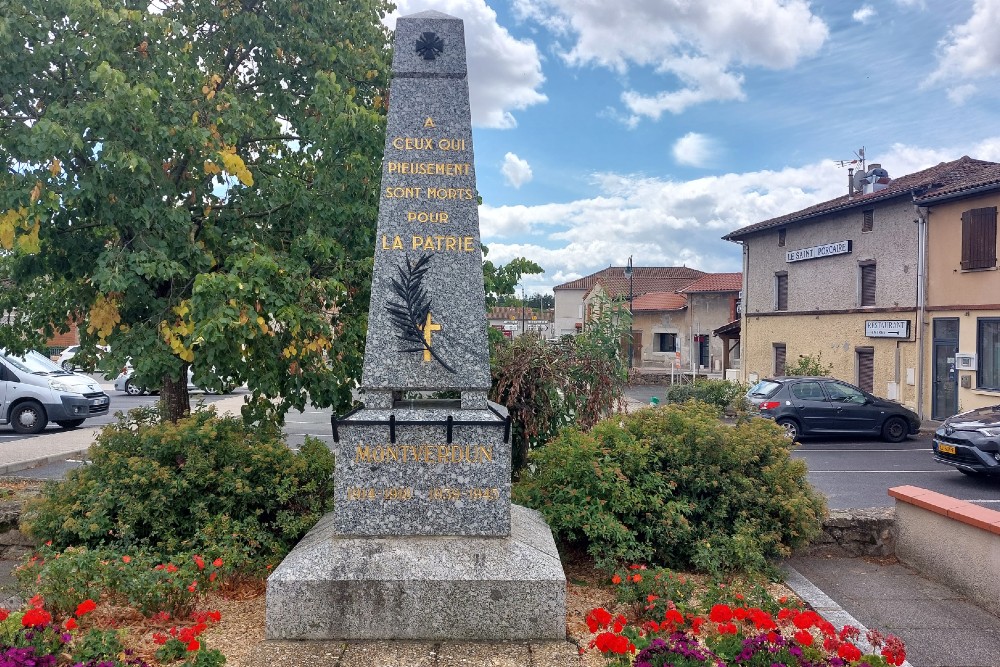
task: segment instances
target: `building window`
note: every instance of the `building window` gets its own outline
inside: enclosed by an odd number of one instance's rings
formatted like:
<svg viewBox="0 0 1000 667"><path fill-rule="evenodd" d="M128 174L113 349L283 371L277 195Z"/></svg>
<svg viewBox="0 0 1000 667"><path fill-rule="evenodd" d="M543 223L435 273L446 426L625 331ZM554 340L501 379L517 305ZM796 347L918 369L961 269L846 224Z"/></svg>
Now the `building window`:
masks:
<svg viewBox="0 0 1000 667"><path fill-rule="evenodd" d="M977 387L981 389L1000 390L1000 318L979 318L977 330Z"/></svg>
<svg viewBox="0 0 1000 667"><path fill-rule="evenodd" d="M786 230L783 228L778 230L778 247L784 247L786 242Z"/></svg>
<svg viewBox="0 0 1000 667"><path fill-rule="evenodd" d="M659 352L677 352L677 334L673 333L660 333L656 334Z"/></svg>
<svg viewBox="0 0 1000 667"><path fill-rule="evenodd" d="M786 272L779 272L775 274L775 310L780 311L784 311L788 310L788 277Z"/></svg>
<svg viewBox="0 0 1000 667"><path fill-rule="evenodd" d="M774 376L782 376L785 374L786 358L786 343L773 343L774 355Z"/></svg>
<svg viewBox="0 0 1000 667"><path fill-rule="evenodd" d="M860 265L860 306L867 307L876 305L876 264L872 263L869 263Z"/></svg>
<svg viewBox="0 0 1000 667"><path fill-rule="evenodd" d="M997 226L997 207L987 207L968 210L962 213L962 253L961 266L962 270L992 268L996 266Z"/></svg>
<svg viewBox="0 0 1000 667"><path fill-rule="evenodd" d="M874 348L870 347L860 347L856 349L857 383L858 387L869 393L874 393Z"/></svg>
<svg viewBox="0 0 1000 667"><path fill-rule="evenodd" d="M874 209L867 209L863 211L863 216L862 233L873 232L874 220Z"/></svg>

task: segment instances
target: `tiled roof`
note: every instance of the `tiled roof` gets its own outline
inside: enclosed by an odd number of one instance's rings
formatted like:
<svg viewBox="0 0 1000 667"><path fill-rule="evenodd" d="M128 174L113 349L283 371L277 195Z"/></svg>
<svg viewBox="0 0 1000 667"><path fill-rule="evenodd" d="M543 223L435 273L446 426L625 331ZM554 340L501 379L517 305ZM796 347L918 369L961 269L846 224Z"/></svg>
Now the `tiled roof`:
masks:
<svg viewBox="0 0 1000 667"><path fill-rule="evenodd" d="M633 296L655 291L676 291L694 282L706 274L701 271L686 267L643 267L633 266L632 287ZM627 297L629 293L629 281L624 275L625 267L613 266L582 278L554 287L554 289L578 289L591 290L599 281L610 298Z"/></svg>
<svg viewBox="0 0 1000 667"><path fill-rule="evenodd" d="M522 316L522 308L519 306L496 306L489 309L488 316L488 320L521 320ZM523 311L523 317L528 320L534 318L544 321L551 321L553 317L552 309L540 314L537 308L526 307Z"/></svg>
<svg viewBox="0 0 1000 667"><path fill-rule="evenodd" d="M682 293L703 292L739 292L742 288L742 272L734 273L718 273L708 274L679 291Z"/></svg>
<svg viewBox="0 0 1000 667"><path fill-rule="evenodd" d="M687 298L683 294L679 294L675 292L652 292L634 297L632 311L656 311L679 310L685 308L687 304Z"/></svg>
<svg viewBox="0 0 1000 667"><path fill-rule="evenodd" d="M736 319L714 330L713 331L713 335L717 336L737 334L738 336L741 332L741 323L740 319Z"/></svg>
<svg viewBox="0 0 1000 667"><path fill-rule="evenodd" d="M845 195L802 210L740 228L722 238L735 241L757 232L838 211L867 206L875 202L902 196L912 196L918 200L936 197L946 193L957 192L979 187L985 184L1000 182L1000 164L964 157L957 160L941 163L933 167L891 180L885 189L867 194Z"/></svg>

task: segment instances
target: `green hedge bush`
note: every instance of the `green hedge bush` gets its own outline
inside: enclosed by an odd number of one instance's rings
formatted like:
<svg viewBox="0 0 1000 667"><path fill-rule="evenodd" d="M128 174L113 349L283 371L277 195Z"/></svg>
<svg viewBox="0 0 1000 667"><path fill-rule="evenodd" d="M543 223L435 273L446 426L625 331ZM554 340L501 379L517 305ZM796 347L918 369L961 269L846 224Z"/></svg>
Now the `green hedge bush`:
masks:
<svg viewBox="0 0 1000 667"><path fill-rule="evenodd" d="M733 427L721 423L713 406L693 402L648 409L603 420L587 434L570 428L533 454L528 474L514 487L515 500L542 511L560 541L584 545L599 566L611 568L626 563L653 563L677 569L694 569L715 573L739 570L750 572L767 571L773 559L784 556L819 533L825 510L823 498L807 484L805 463L789 456L793 445L773 423L759 418Z"/></svg>
<svg viewBox="0 0 1000 667"><path fill-rule="evenodd" d="M690 400L696 400L710 404L727 413L737 413L745 411L747 407L745 397L748 387L738 382L718 379L696 379L695 382L671 385L664 391L664 403L684 403Z"/></svg>
<svg viewBox="0 0 1000 667"><path fill-rule="evenodd" d="M26 505L21 527L41 541L50 541L55 549L73 546L92 549L111 548L128 554L132 549L164 562L179 553L199 553L210 560L221 556L229 567L256 570L280 560L332 505L333 455L319 440L308 439L296 454L282 442L277 427L251 429L235 418L220 418L210 409L200 411L176 423L160 423L154 411L133 411L103 430L90 450L93 463L72 471L65 480L47 485L39 499Z"/></svg>

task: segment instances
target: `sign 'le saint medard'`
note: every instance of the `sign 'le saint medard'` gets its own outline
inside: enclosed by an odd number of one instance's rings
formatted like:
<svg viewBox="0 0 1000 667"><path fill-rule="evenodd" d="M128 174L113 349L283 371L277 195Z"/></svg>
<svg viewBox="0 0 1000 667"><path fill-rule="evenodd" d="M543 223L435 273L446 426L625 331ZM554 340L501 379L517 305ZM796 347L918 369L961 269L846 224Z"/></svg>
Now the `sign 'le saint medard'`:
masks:
<svg viewBox="0 0 1000 667"><path fill-rule="evenodd" d="M333 508L269 577L266 630L271 639L496 639L561 638L565 636L565 579L552 536L540 514L511 504L511 450L506 409L486 399L491 380L463 22L439 12L422 12L397 20L366 348L361 385L364 407L333 420L335 467Z"/></svg>

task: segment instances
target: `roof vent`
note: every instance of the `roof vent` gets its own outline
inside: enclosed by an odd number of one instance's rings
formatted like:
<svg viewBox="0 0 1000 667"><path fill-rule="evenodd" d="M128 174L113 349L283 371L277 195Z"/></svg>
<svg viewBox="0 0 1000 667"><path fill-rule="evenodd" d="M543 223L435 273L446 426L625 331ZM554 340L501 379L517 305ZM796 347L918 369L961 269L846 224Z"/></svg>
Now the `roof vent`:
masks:
<svg viewBox="0 0 1000 667"><path fill-rule="evenodd" d="M859 170L853 176L853 182L855 190L864 194L868 194L886 189L891 181L888 172L877 163L871 165L870 170Z"/></svg>

